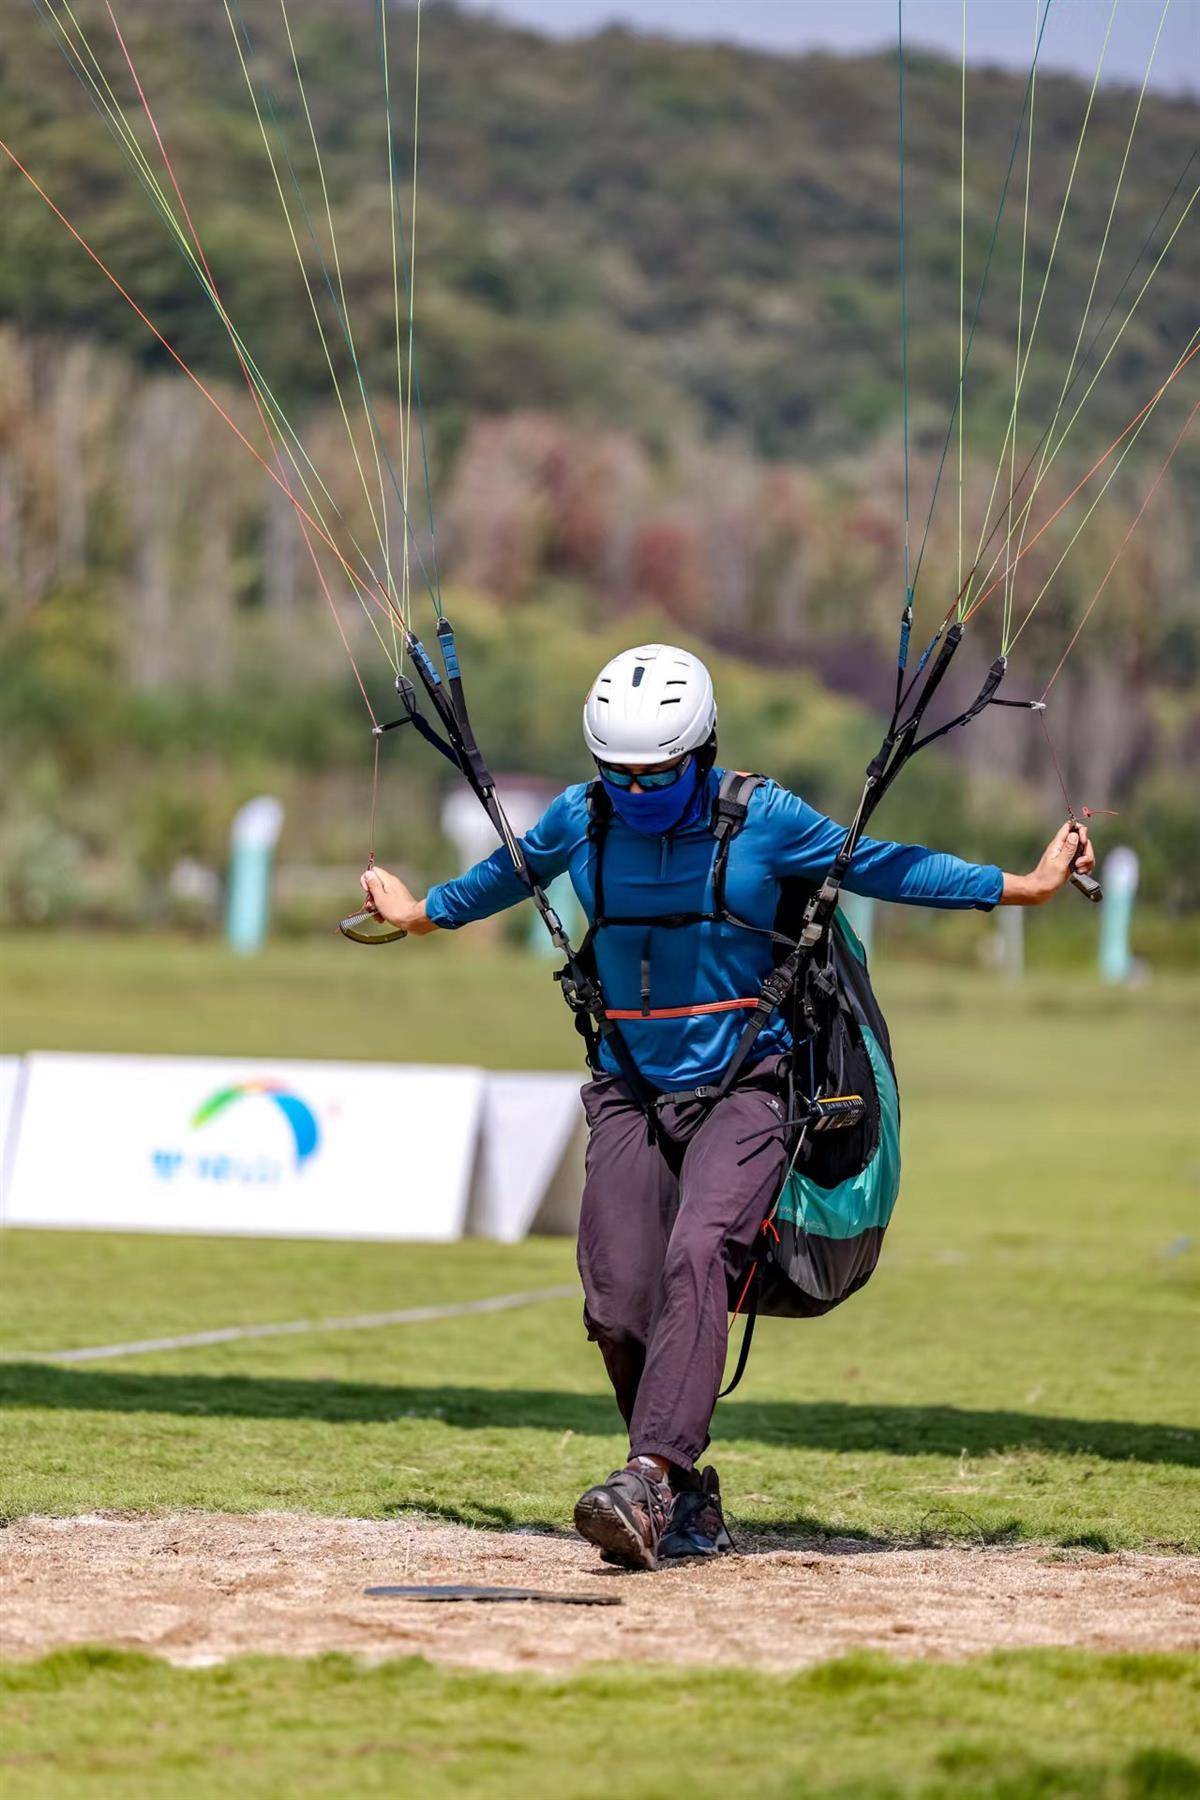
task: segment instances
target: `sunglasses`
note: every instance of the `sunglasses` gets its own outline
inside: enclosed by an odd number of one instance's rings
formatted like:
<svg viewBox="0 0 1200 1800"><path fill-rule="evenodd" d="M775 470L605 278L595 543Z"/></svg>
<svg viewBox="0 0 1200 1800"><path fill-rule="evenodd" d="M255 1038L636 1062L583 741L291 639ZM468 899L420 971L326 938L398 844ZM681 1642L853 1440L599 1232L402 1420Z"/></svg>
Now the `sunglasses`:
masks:
<svg viewBox="0 0 1200 1800"><path fill-rule="evenodd" d="M614 786L623 790L630 790L635 782L645 791L655 791L669 788L679 781L691 764L692 759L690 755L667 768L636 773L625 767L612 765L597 759L597 765L603 777Z"/></svg>

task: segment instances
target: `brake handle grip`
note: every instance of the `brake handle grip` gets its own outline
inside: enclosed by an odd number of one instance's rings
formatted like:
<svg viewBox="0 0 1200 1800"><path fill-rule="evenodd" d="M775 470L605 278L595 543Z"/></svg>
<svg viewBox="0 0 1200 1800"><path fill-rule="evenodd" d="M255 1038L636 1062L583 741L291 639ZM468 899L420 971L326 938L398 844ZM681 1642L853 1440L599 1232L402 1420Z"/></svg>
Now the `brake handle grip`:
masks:
<svg viewBox="0 0 1200 1800"><path fill-rule="evenodd" d="M405 929L396 926L370 933L359 928L370 922L381 923L373 908L366 908L341 919L338 924L338 930L350 941L368 946L388 944L403 940L408 934Z"/></svg>
<svg viewBox="0 0 1200 1800"><path fill-rule="evenodd" d="M1077 871L1075 864L1082 853L1082 845L1073 863L1069 879L1072 886L1092 903L1100 903L1103 899L1103 886L1097 877Z"/></svg>
<svg viewBox="0 0 1200 1800"><path fill-rule="evenodd" d="M1104 899L1102 883L1093 876L1073 870L1070 876L1070 883L1088 900L1093 903L1099 903Z"/></svg>

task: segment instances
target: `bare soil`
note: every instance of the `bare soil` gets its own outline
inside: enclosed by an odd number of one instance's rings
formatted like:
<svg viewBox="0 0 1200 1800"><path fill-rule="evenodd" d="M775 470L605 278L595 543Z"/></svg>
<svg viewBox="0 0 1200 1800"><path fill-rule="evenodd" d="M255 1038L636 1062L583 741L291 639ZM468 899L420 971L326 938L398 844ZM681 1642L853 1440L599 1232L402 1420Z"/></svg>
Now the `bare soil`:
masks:
<svg viewBox="0 0 1200 1800"><path fill-rule="evenodd" d="M584 1542L543 1532L501 1533L414 1519L380 1522L283 1514L134 1516L100 1513L70 1518L26 1518L0 1532L0 1656L30 1657L61 1647L96 1642L154 1653L179 1664L202 1665L248 1651L300 1655L337 1650L377 1657L418 1654L447 1663L499 1669L569 1670L584 1661L627 1660L792 1669L847 1651L873 1648L911 1657L964 1658L1002 1647L1074 1646L1100 1650L1200 1650L1200 1558L1013 1548L898 1548L841 1541L808 1548L747 1541L740 1555L645 1575L607 1569ZM620 1596L621 1607L444 1604L365 1598L368 1585L460 1582Z"/></svg>

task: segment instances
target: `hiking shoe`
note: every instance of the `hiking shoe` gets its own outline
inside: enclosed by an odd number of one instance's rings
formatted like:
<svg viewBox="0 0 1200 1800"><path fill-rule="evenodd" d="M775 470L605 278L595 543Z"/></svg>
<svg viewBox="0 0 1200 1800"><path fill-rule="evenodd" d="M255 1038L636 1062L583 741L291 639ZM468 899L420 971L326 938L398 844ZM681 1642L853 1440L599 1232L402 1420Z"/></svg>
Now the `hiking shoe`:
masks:
<svg viewBox="0 0 1200 1800"><path fill-rule="evenodd" d="M708 1557L734 1552L735 1546L723 1517L717 1471L710 1465L689 1484L677 1489L667 1526L658 1547L658 1556L665 1561Z"/></svg>
<svg viewBox="0 0 1200 1800"><path fill-rule="evenodd" d="M658 1548L667 1520L672 1497L667 1482L637 1468L627 1467L615 1471L605 1483L585 1491L574 1508L574 1524L582 1536L601 1550L603 1560L624 1567L654 1571L658 1566Z"/></svg>

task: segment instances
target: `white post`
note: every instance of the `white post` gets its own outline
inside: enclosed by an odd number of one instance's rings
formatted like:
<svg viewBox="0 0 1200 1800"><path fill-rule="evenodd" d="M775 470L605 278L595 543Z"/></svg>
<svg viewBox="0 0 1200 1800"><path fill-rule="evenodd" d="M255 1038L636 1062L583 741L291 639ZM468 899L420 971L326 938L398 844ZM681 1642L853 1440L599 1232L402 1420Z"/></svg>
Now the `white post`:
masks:
<svg viewBox="0 0 1200 1800"><path fill-rule="evenodd" d="M996 927L996 959L998 968L1007 979L1015 981L1023 978L1025 966L1025 916L1023 907L1010 906L997 908Z"/></svg>

